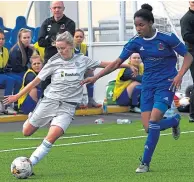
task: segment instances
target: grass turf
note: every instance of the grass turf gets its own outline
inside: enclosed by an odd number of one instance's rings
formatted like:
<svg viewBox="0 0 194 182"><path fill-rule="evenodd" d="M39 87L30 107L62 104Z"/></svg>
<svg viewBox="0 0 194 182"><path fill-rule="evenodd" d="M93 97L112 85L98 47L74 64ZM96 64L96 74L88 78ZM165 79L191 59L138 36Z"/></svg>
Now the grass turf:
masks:
<svg viewBox="0 0 194 182"><path fill-rule="evenodd" d="M142 127L139 121L136 121L131 124L125 125L118 125L114 123L98 125L94 124L68 127L69 128L64 136L73 136L91 134L93 133L101 135L96 136L62 139L57 141L54 145L64 145L62 146L54 146L48 155L34 167L35 175L24 181L49 182L118 182L183 182L194 181L194 165L193 161L194 157L193 141L194 133L188 133L182 134L179 140L175 141L170 134L166 136L161 136L151 164L151 172L144 174L136 174L135 171L139 164L138 158L142 155L144 143L147 135L142 131ZM0 182L19 181L10 174L10 164L17 156L29 156L35 149L20 149L20 148L38 147L42 140L17 140L13 138L23 137L21 132L12 132L8 133L0 133L0 172ZM183 118L181 121L181 131L189 131L194 130L194 125L188 122L188 118ZM43 137L47 134L47 129L41 129L31 137L34 138L39 137ZM18 151L12 151L2 152L6 149L18 149ZM166 130L160 134L171 133L171 130ZM136 136L145 136L141 138L129 138Z"/></svg>

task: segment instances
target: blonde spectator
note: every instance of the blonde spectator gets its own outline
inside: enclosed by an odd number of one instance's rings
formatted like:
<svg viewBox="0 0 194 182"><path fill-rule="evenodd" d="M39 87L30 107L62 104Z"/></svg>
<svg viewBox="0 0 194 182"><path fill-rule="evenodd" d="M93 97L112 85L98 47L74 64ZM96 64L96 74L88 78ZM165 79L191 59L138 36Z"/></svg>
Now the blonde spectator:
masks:
<svg viewBox="0 0 194 182"><path fill-rule="evenodd" d="M140 95L141 89L141 82L144 69L143 64L140 57L139 53L134 53L130 56L129 60L129 64L133 66L138 69L138 73L135 77L133 74L132 70L129 68L124 68L120 70L117 76L113 96L113 101L116 101L118 105L124 106L128 106L131 105L133 110L136 112L140 112L142 111L138 108Z"/></svg>
<svg viewBox="0 0 194 182"><path fill-rule="evenodd" d="M22 109L21 110L24 114L28 114L33 111L36 106L37 103L42 94L42 92L40 86L41 85L37 85L36 87L32 89L29 93L22 96L18 101L18 109ZM28 84L32 81L33 81L42 68L43 64L40 56L38 55L33 55L30 59L31 66L30 67L26 72L24 75L21 90Z"/></svg>

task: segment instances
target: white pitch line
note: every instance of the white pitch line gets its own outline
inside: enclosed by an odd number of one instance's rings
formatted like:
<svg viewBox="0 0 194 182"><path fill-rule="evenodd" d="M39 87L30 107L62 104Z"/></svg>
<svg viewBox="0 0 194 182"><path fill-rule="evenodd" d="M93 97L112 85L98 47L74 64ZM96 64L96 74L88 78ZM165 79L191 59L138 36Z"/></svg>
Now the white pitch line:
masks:
<svg viewBox="0 0 194 182"><path fill-rule="evenodd" d="M115 141L128 140L135 139L146 138L147 136L148 135L145 135L141 136L130 137L122 138L108 139L93 141L80 142L72 143L63 144L53 145L53 147L68 146L76 145L87 144L93 143L108 142ZM30 147L26 148L20 148L14 149L0 150L0 153L7 152L17 151L28 150L35 149L38 147ZM183 134L194 133L194 131L184 131L186 132L181 132L181 134ZM173 134L171 133L168 133L164 134L159 135L161 136L165 136Z"/></svg>
<svg viewBox="0 0 194 182"><path fill-rule="evenodd" d="M145 131L145 129L138 129L140 130L136 130L139 131Z"/></svg>
<svg viewBox="0 0 194 182"><path fill-rule="evenodd" d="M85 135L71 136L67 137L69 136L65 137L61 137L58 139L66 139L75 138L86 137L95 136L102 135L102 133L98 134L91 134ZM39 137L26 137L24 138L13 138L16 140L38 140L43 139L45 138Z"/></svg>

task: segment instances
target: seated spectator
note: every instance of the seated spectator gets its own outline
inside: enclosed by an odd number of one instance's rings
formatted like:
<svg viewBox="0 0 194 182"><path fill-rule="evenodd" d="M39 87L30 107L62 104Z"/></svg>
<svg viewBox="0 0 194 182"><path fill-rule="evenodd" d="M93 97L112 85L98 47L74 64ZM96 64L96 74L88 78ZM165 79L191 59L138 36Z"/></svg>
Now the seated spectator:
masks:
<svg viewBox="0 0 194 182"><path fill-rule="evenodd" d="M9 55L9 60L8 62L9 66L12 70L11 76L20 76L20 79L22 79L24 75L25 72L27 71L30 64L29 62L30 58L36 50L32 44L31 43L32 36L31 31L32 30L24 29L22 27L18 33L18 41L11 49Z"/></svg>
<svg viewBox="0 0 194 182"><path fill-rule="evenodd" d="M16 80L5 74L9 71L7 68L7 64L9 56L8 49L4 47L3 48L5 41L5 36L4 31L0 29L0 88L5 89L5 91L4 96L11 95L13 94L14 88L18 87L19 89L20 85L17 84ZM13 109L12 105L7 105L9 106L5 106L5 111L3 107L1 108L3 108L1 112L4 112L8 114L16 114L17 112ZM2 105L1 102L0 104Z"/></svg>
<svg viewBox="0 0 194 182"><path fill-rule="evenodd" d="M133 75L133 73L130 68L125 68L121 69L117 76L114 90L113 97L113 101L116 101L118 105L123 106L132 106L135 112L141 112L139 108L138 109L140 95L141 89L140 84L141 86L142 77L144 69L143 64L141 61L140 55L137 53L133 53L130 58L129 60L129 64L130 64L138 69L138 75L136 76Z"/></svg>
<svg viewBox="0 0 194 182"><path fill-rule="evenodd" d="M20 109L24 114L28 114L33 111L36 106L37 103L42 94L41 88L39 84L38 86L32 89L29 93L22 96L18 101L18 109ZM22 86L21 89L22 89L33 80L40 71L42 68L43 64L40 56L38 55L33 55L30 59L31 66L30 67L26 72L24 75L23 80Z"/></svg>
<svg viewBox="0 0 194 182"><path fill-rule="evenodd" d="M75 31L74 38L74 45L75 43L74 53L77 54L81 53L85 55L86 56L88 56L88 51L87 46L83 41L85 37L84 32L82 29L78 29ZM87 89L88 97L88 105L82 105L84 104L79 105L79 108L94 107L98 108L102 106L101 104L97 103L96 102L93 97L94 89L94 84L92 83L86 85ZM85 78L94 76L94 71L93 69L89 69L85 74Z"/></svg>
<svg viewBox="0 0 194 182"><path fill-rule="evenodd" d="M32 35L31 30L22 28L18 33L18 41L11 49L9 55L8 65L11 70L12 70L8 75L17 81L18 84L20 84L20 86L16 91L15 89L14 94L18 93L20 88L21 88L22 82L23 77L26 71L27 71L30 64L29 59L30 61L30 58L36 50L31 43ZM16 102L14 108L17 109L18 107Z"/></svg>

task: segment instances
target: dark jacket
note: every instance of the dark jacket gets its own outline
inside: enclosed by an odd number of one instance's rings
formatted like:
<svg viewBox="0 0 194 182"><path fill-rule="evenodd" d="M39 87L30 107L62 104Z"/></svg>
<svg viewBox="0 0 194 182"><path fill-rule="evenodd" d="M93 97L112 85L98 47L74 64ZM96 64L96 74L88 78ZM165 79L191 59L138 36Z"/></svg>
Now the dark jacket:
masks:
<svg viewBox="0 0 194 182"><path fill-rule="evenodd" d="M57 51L56 47L52 46L51 43L56 40L56 35L63 32L68 31L74 36L75 30L75 22L69 18L64 15L60 20L56 22L53 16L45 20L41 26L39 34L38 41L39 46L43 47L45 48L45 52L44 63L46 63L53 55L57 53Z"/></svg>
<svg viewBox="0 0 194 182"><path fill-rule="evenodd" d="M25 50L27 57L27 61L24 67L22 64L22 55L18 45L17 45L10 51L8 63L8 67L12 69L12 73L13 72L19 73L27 71L29 63L30 63L30 57L32 56L33 52L33 50L29 48L25 48Z"/></svg>
<svg viewBox="0 0 194 182"><path fill-rule="evenodd" d="M188 49L189 52L193 54L194 54L194 11L190 9L189 10L183 17L182 17L180 21L181 29L181 34L186 45L187 45Z"/></svg>

